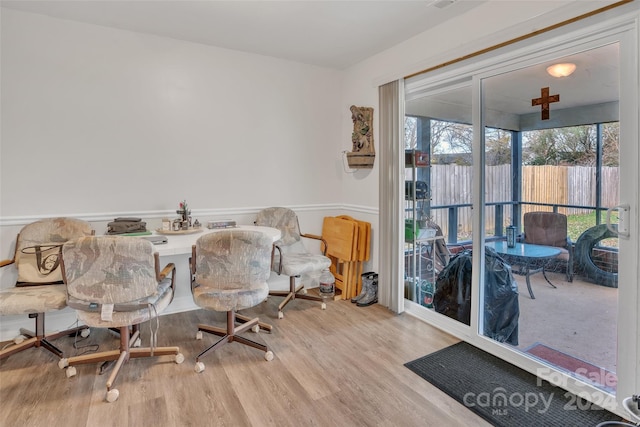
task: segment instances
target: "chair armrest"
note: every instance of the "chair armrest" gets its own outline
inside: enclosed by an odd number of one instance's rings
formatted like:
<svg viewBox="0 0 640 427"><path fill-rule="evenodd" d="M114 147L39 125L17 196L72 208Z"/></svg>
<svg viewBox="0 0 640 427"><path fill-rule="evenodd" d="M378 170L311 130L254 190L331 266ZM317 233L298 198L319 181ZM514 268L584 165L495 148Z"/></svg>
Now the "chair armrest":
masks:
<svg viewBox="0 0 640 427"><path fill-rule="evenodd" d="M169 263L160 271L159 253L154 253L155 264L156 278L159 283L165 279L171 273L171 283L172 293L171 302L175 294L175 275L176 277L175 271L176 269L174 263Z"/></svg>
<svg viewBox="0 0 640 427"><path fill-rule="evenodd" d="M275 253L276 248L279 254L279 264L277 270L273 270L279 275L281 274L282 270L282 250L278 245L274 244L273 246L271 258L272 269L274 268L273 264Z"/></svg>
<svg viewBox="0 0 640 427"><path fill-rule="evenodd" d="M16 239L16 246L14 249L14 254L12 259L8 259L0 261L0 268L5 266L8 265L15 263L17 251L17 243L19 240L19 233Z"/></svg>
<svg viewBox="0 0 640 427"><path fill-rule="evenodd" d="M174 263L169 263L159 272L157 277L158 281L161 281L165 279L169 274L174 272L175 271L175 267Z"/></svg>
<svg viewBox="0 0 640 427"><path fill-rule="evenodd" d="M0 261L0 268L5 266L8 265L13 264L15 261L15 259L6 259L8 260L4 260Z"/></svg>
<svg viewBox="0 0 640 427"><path fill-rule="evenodd" d="M322 253L325 257L328 247L328 245L325 239L318 235L303 233L301 233L301 237L303 237L321 241L322 243Z"/></svg>
<svg viewBox="0 0 640 427"><path fill-rule="evenodd" d="M189 264L190 282L190 286L192 293L195 288L196 266L196 245L192 245L192 252L190 257L189 258Z"/></svg>

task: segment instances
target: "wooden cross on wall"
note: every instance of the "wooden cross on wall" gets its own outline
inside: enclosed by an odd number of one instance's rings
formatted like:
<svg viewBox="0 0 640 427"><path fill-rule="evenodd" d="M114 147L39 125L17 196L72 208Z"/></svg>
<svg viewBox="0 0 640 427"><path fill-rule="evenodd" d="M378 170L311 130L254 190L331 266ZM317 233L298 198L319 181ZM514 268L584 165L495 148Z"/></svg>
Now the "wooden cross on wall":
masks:
<svg viewBox="0 0 640 427"><path fill-rule="evenodd" d="M541 88L541 97L532 99L532 106L541 105L541 120L548 120L549 118L550 103L559 102L560 99L559 94L549 96L549 87L544 87L546 88Z"/></svg>

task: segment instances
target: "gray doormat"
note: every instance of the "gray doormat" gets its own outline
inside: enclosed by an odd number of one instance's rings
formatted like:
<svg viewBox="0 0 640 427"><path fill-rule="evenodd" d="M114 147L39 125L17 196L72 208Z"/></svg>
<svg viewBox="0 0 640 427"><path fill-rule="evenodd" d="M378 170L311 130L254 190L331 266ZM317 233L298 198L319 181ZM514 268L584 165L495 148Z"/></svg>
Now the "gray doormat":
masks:
<svg viewBox="0 0 640 427"><path fill-rule="evenodd" d="M446 393L495 426L559 426L594 427L599 423L606 421L621 421L620 417L545 381L540 380L535 376L465 342L461 342L405 364L405 366Z"/></svg>

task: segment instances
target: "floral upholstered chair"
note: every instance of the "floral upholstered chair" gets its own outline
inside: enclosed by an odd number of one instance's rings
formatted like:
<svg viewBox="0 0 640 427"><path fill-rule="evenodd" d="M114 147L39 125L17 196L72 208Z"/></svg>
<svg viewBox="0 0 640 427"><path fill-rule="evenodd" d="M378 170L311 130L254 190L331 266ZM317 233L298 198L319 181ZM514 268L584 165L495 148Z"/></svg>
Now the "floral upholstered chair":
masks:
<svg viewBox="0 0 640 427"><path fill-rule="evenodd" d="M174 355L176 363L182 363L184 358L177 347L157 347L158 315L169 305L173 298L175 281L175 266L170 262L160 271L159 257L150 241L134 237L112 236L97 236L83 238L68 242L62 248L62 267L64 280L67 286L67 304L76 310L79 320L92 327L107 328L118 328L120 337L119 351L112 350L60 359L59 366L66 369L67 377L75 376L76 370L73 365L118 360L107 382L107 401L114 402L120 394L113 386L121 367L131 358L151 357ZM133 347L140 339L140 324L150 321L150 345L146 347Z"/></svg>
<svg viewBox="0 0 640 427"><path fill-rule="evenodd" d="M59 357L63 355L62 351L52 344L51 340L82 330L83 336L88 335L88 329L84 326L54 333L47 334L45 330L45 313L62 310L66 307L66 292L59 267L61 246L67 241L94 234L91 225L85 221L69 218L51 218L34 222L23 227L17 236L15 252L13 259L1 261L0 267L13 266L17 269L17 284L0 292L0 316L27 315L35 320L35 331L20 328L20 335L13 340L15 344L0 350L0 359L32 347L43 347Z"/></svg>
<svg viewBox="0 0 640 427"><path fill-rule="evenodd" d="M258 322L258 318L250 318L240 315L237 311L256 306L266 299L268 295L267 280L270 274L272 239L260 231L237 230L222 230L205 235L199 238L193 247L191 261L192 285L192 293L194 301L200 308L226 313L226 329L199 324L196 339L203 339L202 331L222 337L197 356L195 370L201 373L205 368L200 359L209 352L233 341L265 351L265 360L272 361L273 353L264 345L239 335L250 329L257 333L261 329L270 331L272 326Z"/></svg>
<svg viewBox="0 0 640 427"><path fill-rule="evenodd" d="M258 213L255 225L277 228L281 231L281 238L274 245L276 250L274 254L272 270L279 275L289 276L289 291L270 290L269 295L286 297L278 307L278 317L283 318L283 308L288 302L297 298L319 301L323 301L322 296L308 295L302 283L296 286L296 278L304 277L316 273L318 274L324 270L330 268L331 260L325 256L327 248L326 242L319 236L301 233L297 215L291 209L280 207L273 207L264 209ZM303 242L302 238L319 240L324 243L323 254L310 253ZM326 308L324 301L321 308Z"/></svg>

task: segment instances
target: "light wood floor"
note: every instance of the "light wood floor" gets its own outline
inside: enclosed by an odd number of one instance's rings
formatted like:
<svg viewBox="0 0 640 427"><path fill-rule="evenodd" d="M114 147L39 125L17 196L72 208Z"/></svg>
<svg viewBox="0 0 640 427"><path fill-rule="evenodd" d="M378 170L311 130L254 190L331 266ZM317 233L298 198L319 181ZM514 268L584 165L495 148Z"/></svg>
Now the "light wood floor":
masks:
<svg viewBox="0 0 640 427"><path fill-rule="evenodd" d="M194 371L195 356L216 338L206 334L202 341L195 340L196 323L223 324L224 315L201 310L161 316L158 345L178 345L187 360L179 366L169 357L131 360L123 369L116 383L121 395L115 403L104 401L107 375L96 375L97 365L79 365L75 377L67 379L63 370L57 368L57 359L45 349L30 349L9 357L0 363L0 425L5 426L294 426L464 426L490 425L403 366L406 362L455 343L456 339L408 315L396 315L378 305L360 308L347 301L330 302L326 311L322 311L317 302L297 300L286 306L284 319L278 320L276 306L281 299L273 296L260 306L244 312L274 325L273 333L247 334L267 343L276 356L268 363L259 350L232 343L204 357L205 371L199 374ZM101 350L117 347L118 340L109 331L93 330L89 338L80 344L98 343ZM73 338L65 337L55 342L73 356ZM148 344L148 325L143 325L144 345Z"/></svg>

